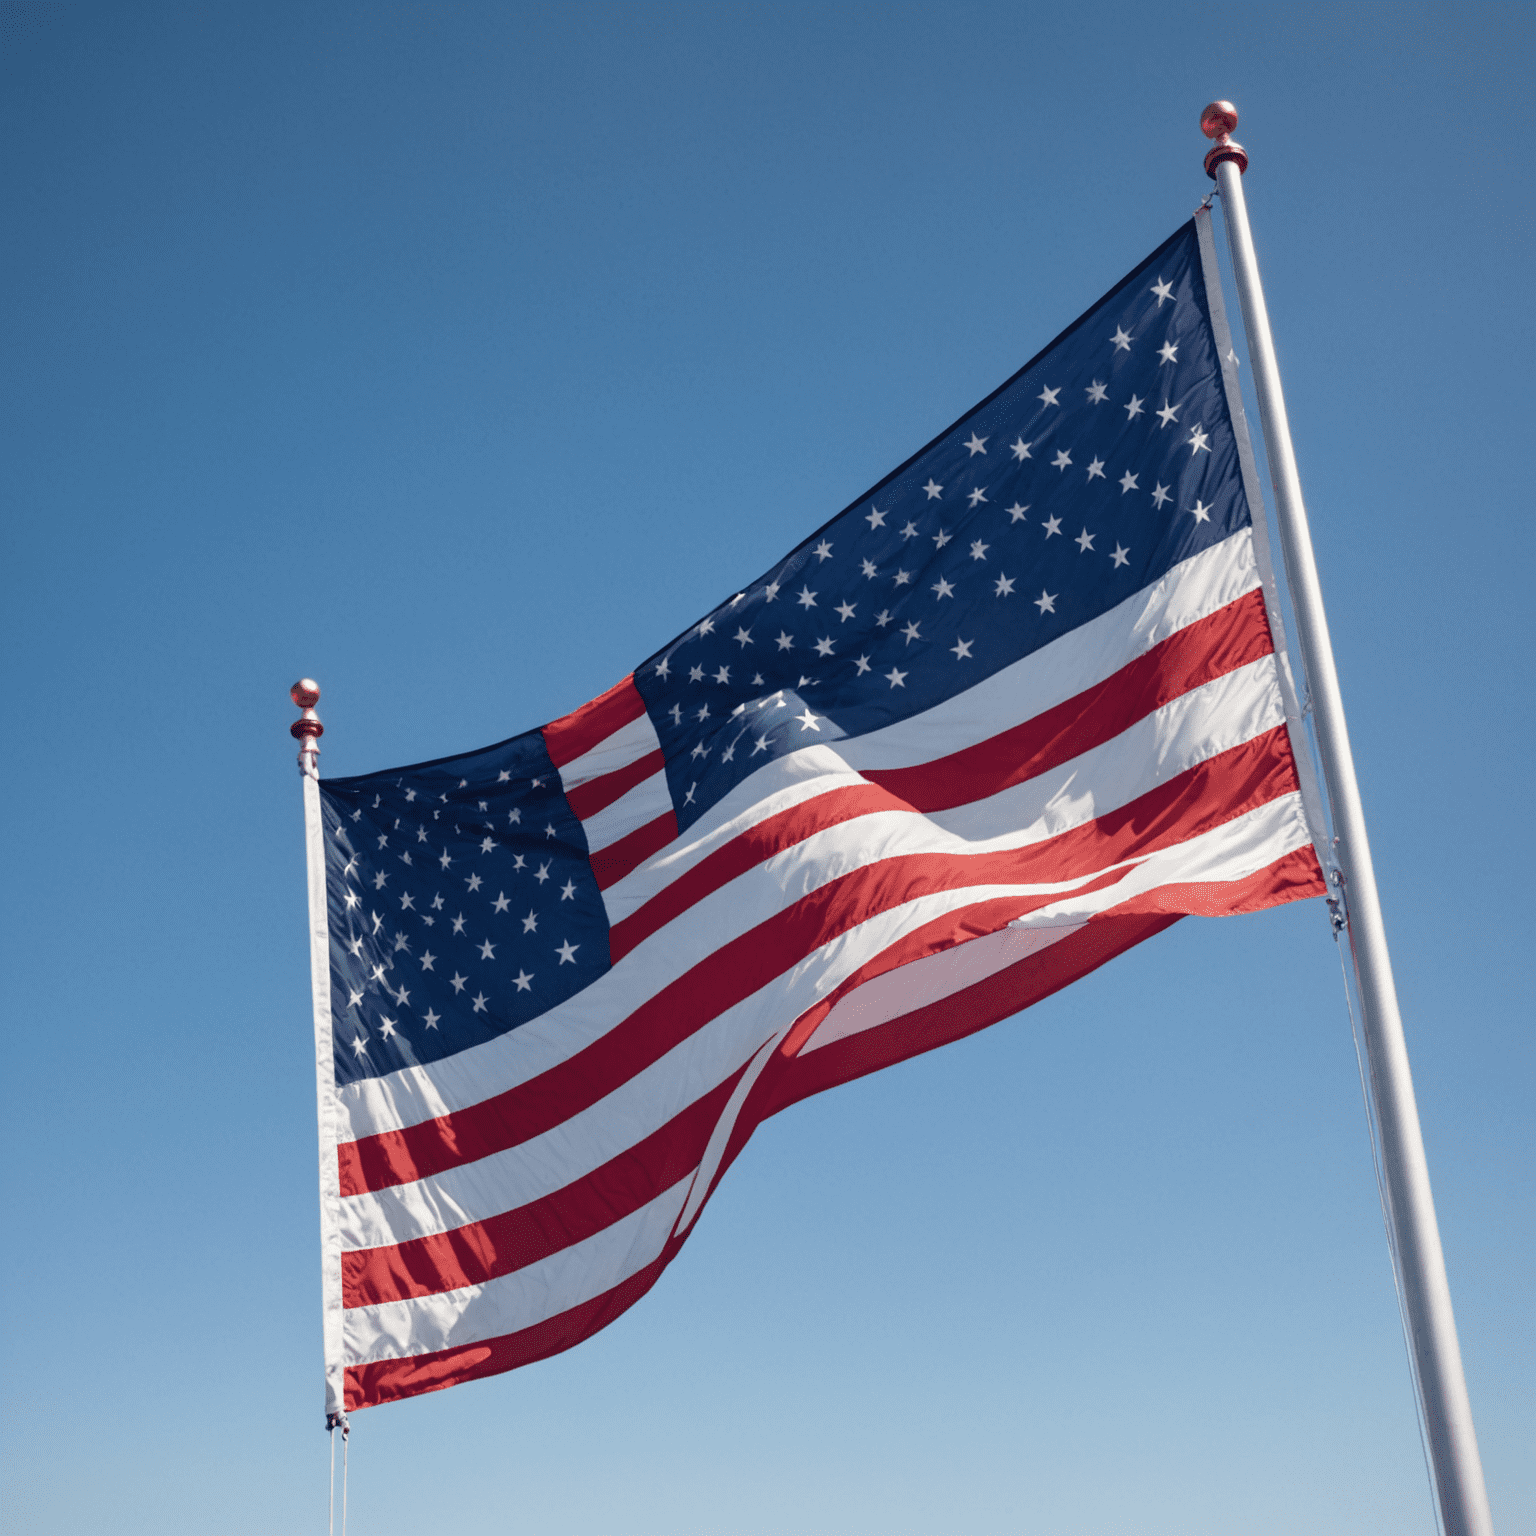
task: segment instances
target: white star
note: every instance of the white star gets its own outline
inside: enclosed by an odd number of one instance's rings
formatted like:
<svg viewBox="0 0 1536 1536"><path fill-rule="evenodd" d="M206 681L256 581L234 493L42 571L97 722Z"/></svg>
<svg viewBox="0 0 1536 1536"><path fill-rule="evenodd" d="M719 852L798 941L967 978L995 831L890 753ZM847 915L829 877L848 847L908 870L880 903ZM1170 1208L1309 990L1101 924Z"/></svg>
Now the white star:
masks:
<svg viewBox="0 0 1536 1536"><path fill-rule="evenodd" d="M350 878L355 872L358 861L357 856L354 854L348 861L343 870L343 878Z"/></svg>
<svg viewBox="0 0 1536 1536"><path fill-rule="evenodd" d="M987 500L983 489L977 488L967 493L971 509L973 509Z"/></svg>
<svg viewBox="0 0 1536 1536"><path fill-rule="evenodd" d="M664 658L654 667L655 675L664 679L668 678L670 674L670 664L669 659Z"/></svg>
<svg viewBox="0 0 1536 1536"><path fill-rule="evenodd" d="M818 560L823 562L832 557L832 546L830 542L823 539L815 546L813 553L817 556Z"/></svg>
<svg viewBox="0 0 1536 1536"><path fill-rule="evenodd" d="M1165 407L1155 413L1160 417L1162 429L1170 424L1177 421L1177 415L1180 407L1171 406L1165 399Z"/></svg>
<svg viewBox="0 0 1536 1536"><path fill-rule="evenodd" d="M845 601L836 607L835 611L839 614L841 622L846 622L855 616L855 605Z"/></svg>
<svg viewBox="0 0 1536 1536"><path fill-rule="evenodd" d="M866 515L866 520L870 525L872 530L884 526L887 514L874 508L872 504L870 513Z"/></svg>
<svg viewBox="0 0 1536 1536"><path fill-rule="evenodd" d="M498 896L493 904L493 911L499 914L507 911L510 904L509 899L505 897L504 893L499 892Z"/></svg>
<svg viewBox="0 0 1536 1536"><path fill-rule="evenodd" d="M1023 505L1016 503L1007 509L1011 523L1017 523L1023 521L1026 513L1030 509L1028 505Z"/></svg>
<svg viewBox="0 0 1536 1536"><path fill-rule="evenodd" d="M1021 462L1030 458L1030 446L1020 436L1011 447L1010 452Z"/></svg>
<svg viewBox="0 0 1536 1536"><path fill-rule="evenodd" d="M898 587L910 584L911 580L911 573L904 570L899 570L895 573L894 580L894 585Z"/></svg>
<svg viewBox="0 0 1536 1536"><path fill-rule="evenodd" d="M1164 300L1171 300L1173 296L1172 286L1163 280L1160 275L1158 282L1149 290L1157 296L1159 310Z"/></svg>
<svg viewBox="0 0 1536 1536"><path fill-rule="evenodd" d="M834 644L830 637L826 637L816 642L815 649L818 655L824 657L829 656L833 654Z"/></svg>
<svg viewBox="0 0 1536 1536"><path fill-rule="evenodd" d="M1143 399L1133 394L1132 398L1125 408L1128 414L1128 420L1132 420L1137 416L1143 413Z"/></svg>
<svg viewBox="0 0 1536 1536"><path fill-rule="evenodd" d="M802 732L809 730L819 733L819 719L824 718L815 716L807 706L803 714L792 717L802 724Z"/></svg>
<svg viewBox="0 0 1536 1536"><path fill-rule="evenodd" d="M940 600L948 597L952 598L954 594L954 586L946 579L941 577L931 589Z"/></svg>
<svg viewBox="0 0 1536 1536"><path fill-rule="evenodd" d="M1105 385L1096 380L1086 389L1087 403L1103 403L1107 397L1107 389Z"/></svg>
<svg viewBox="0 0 1536 1536"><path fill-rule="evenodd" d="M521 817L519 809L515 808L508 813L508 823L514 825L520 823Z"/></svg>
<svg viewBox="0 0 1536 1536"><path fill-rule="evenodd" d="M420 827L417 832L417 839L419 843L426 843L428 840L428 833L426 827Z"/></svg>
<svg viewBox="0 0 1536 1536"><path fill-rule="evenodd" d="M557 950L561 964L568 963L574 964L576 950L581 946L570 943L567 939Z"/></svg>
<svg viewBox="0 0 1536 1536"><path fill-rule="evenodd" d="M1059 516L1053 516L1042 524L1046 531L1045 535L1047 539L1054 535L1059 535L1061 532Z"/></svg>
<svg viewBox="0 0 1536 1536"><path fill-rule="evenodd" d="M537 931L537 913L533 910L531 910L522 920L524 934Z"/></svg>
<svg viewBox="0 0 1536 1536"><path fill-rule="evenodd" d="M984 561L986 557L986 553L990 546L978 540L972 543L970 550L970 556L973 560Z"/></svg>
<svg viewBox="0 0 1536 1536"><path fill-rule="evenodd" d="M937 548L942 549L947 543L952 541L952 535L945 530L941 529L937 534L933 536Z"/></svg>
<svg viewBox="0 0 1536 1536"><path fill-rule="evenodd" d="M444 906L444 900L440 893L435 896L431 905L434 911L440 911Z"/></svg>
<svg viewBox="0 0 1536 1536"><path fill-rule="evenodd" d="M749 629L748 631L743 625L738 630L733 638L743 647L752 643Z"/></svg>
<svg viewBox="0 0 1536 1536"><path fill-rule="evenodd" d="M1005 575L1000 574L995 585L995 595L999 596L1012 595L1015 587L1015 581Z"/></svg>
<svg viewBox="0 0 1536 1536"><path fill-rule="evenodd" d="M888 609L884 609L880 613L876 615L875 621L878 627L883 628L888 626L893 620L893 616Z"/></svg>
<svg viewBox="0 0 1536 1536"><path fill-rule="evenodd" d="M787 651L793 649L793 637L786 631L781 631L776 641L778 648L782 651Z"/></svg>
<svg viewBox="0 0 1536 1536"><path fill-rule="evenodd" d="M702 665L695 665L690 669L689 676L689 681L693 683L697 683L702 681L704 677L704 669Z"/></svg>
<svg viewBox="0 0 1536 1536"><path fill-rule="evenodd" d="M979 438L973 429L971 437L963 446L967 447L972 457L979 453L985 454L985 443L987 439Z"/></svg>
<svg viewBox="0 0 1536 1536"><path fill-rule="evenodd" d="M957 640L956 645L950 648L955 655L957 659L972 659L972 647L975 641Z"/></svg>
<svg viewBox="0 0 1536 1536"><path fill-rule="evenodd" d="M468 892L472 893L477 892L483 882L481 878L478 874L472 874L466 881Z"/></svg>
<svg viewBox="0 0 1536 1536"><path fill-rule="evenodd" d="M1104 478L1104 461L1096 458L1090 462L1087 471L1087 478L1091 481L1094 477Z"/></svg>
<svg viewBox="0 0 1536 1536"><path fill-rule="evenodd" d="M732 609L745 599L745 592L739 592L730 599L729 605Z"/></svg>
<svg viewBox="0 0 1536 1536"><path fill-rule="evenodd" d="M384 872L375 873L375 889L382 889L387 882L388 874Z"/></svg>
<svg viewBox="0 0 1536 1536"><path fill-rule="evenodd" d="M1093 547L1094 536L1088 533L1084 528L1075 541L1078 545L1081 552L1089 552Z"/></svg>
<svg viewBox="0 0 1536 1536"><path fill-rule="evenodd" d="M543 883L548 880L551 861L545 861L535 873L535 877L539 883Z"/></svg>
<svg viewBox="0 0 1536 1536"><path fill-rule="evenodd" d="M423 970L430 971L434 969L435 960L437 957L428 950L423 952L420 961Z"/></svg>
<svg viewBox="0 0 1536 1536"><path fill-rule="evenodd" d="M1197 523L1209 521L1209 515L1212 509L1197 498L1195 506L1190 510Z"/></svg>
<svg viewBox="0 0 1536 1536"><path fill-rule="evenodd" d="M463 933L466 920L462 914L461 914L452 920L452 931L456 936Z"/></svg>
<svg viewBox="0 0 1536 1536"><path fill-rule="evenodd" d="M919 531L914 521L908 521L900 531L902 537L905 540L917 537Z"/></svg>
<svg viewBox="0 0 1536 1536"><path fill-rule="evenodd" d="M574 881L569 880L561 887L561 900L573 900L576 892Z"/></svg>
<svg viewBox="0 0 1536 1536"><path fill-rule="evenodd" d="M1130 350L1131 337L1122 327L1118 327L1114 335L1110 338L1116 350Z"/></svg>
<svg viewBox="0 0 1536 1536"><path fill-rule="evenodd" d="M764 590L765 602L771 602L775 600L780 590L780 584L776 582L771 582L766 585Z"/></svg>
<svg viewBox="0 0 1536 1536"><path fill-rule="evenodd" d="M1062 471L1073 462L1065 449L1059 450L1053 461L1053 466Z"/></svg>
<svg viewBox="0 0 1536 1536"><path fill-rule="evenodd" d="M429 1008L425 1016L423 1021L426 1028L435 1030L441 1017L433 1010Z"/></svg>
<svg viewBox="0 0 1536 1536"><path fill-rule="evenodd" d="M1192 455L1203 450L1209 452L1208 435L1203 432L1201 425L1197 424L1193 430L1189 443L1192 449Z"/></svg>
<svg viewBox="0 0 1536 1536"><path fill-rule="evenodd" d="M870 671L871 667L870 660L866 654L855 659L856 671L856 676L861 676Z"/></svg>
<svg viewBox="0 0 1536 1536"><path fill-rule="evenodd" d="M1152 496L1156 508L1160 510L1165 503L1171 499L1170 489L1160 483L1155 486Z"/></svg>
<svg viewBox="0 0 1536 1536"><path fill-rule="evenodd" d="M919 627L918 622L912 621L903 627L902 633L905 635L907 645L920 638Z"/></svg>
<svg viewBox="0 0 1536 1536"><path fill-rule="evenodd" d="M360 904L360 897L354 892L349 889L345 894L345 900L348 910Z"/></svg>
<svg viewBox="0 0 1536 1536"><path fill-rule="evenodd" d="M877 568L872 561L866 558L861 560L861 572L864 577L868 579L872 579L876 577L878 573Z"/></svg>
<svg viewBox="0 0 1536 1536"><path fill-rule="evenodd" d="M1041 598L1034 600L1035 604L1041 611L1042 615L1047 612L1055 613L1054 603L1055 596L1043 590Z"/></svg>
<svg viewBox="0 0 1536 1536"><path fill-rule="evenodd" d="M1172 363L1176 361L1177 345L1167 341L1159 350L1159 356L1163 363Z"/></svg>
<svg viewBox="0 0 1536 1536"><path fill-rule="evenodd" d="M909 674L893 667L890 673L885 674L889 682L890 688L904 687L905 677Z"/></svg>
<svg viewBox="0 0 1536 1536"><path fill-rule="evenodd" d="M494 958L494 947L489 940L481 942L480 953L482 959L490 959Z"/></svg>
<svg viewBox="0 0 1536 1536"><path fill-rule="evenodd" d="M769 743L769 738L765 736L758 738L751 754L755 756L757 752L767 750Z"/></svg>
<svg viewBox="0 0 1536 1536"><path fill-rule="evenodd" d="M380 1024L380 1031L383 1038L388 1039L397 1033L395 1021L386 1016L381 1015Z"/></svg>
<svg viewBox="0 0 1536 1536"><path fill-rule="evenodd" d="M448 852L445 848L439 860L440 866L445 870L451 866L452 860Z"/></svg>
<svg viewBox="0 0 1536 1536"><path fill-rule="evenodd" d="M1060 392L1060 387L1055 388L1045 387L1037 398L1047 407L1057 405Z"/></svg>
<svg viewBox="0 0 1536 1536"><path fill-rule="evenodd" d="M1112 558L1114 569L1128 564L1129 550L1117 543L1116 547L1112 554Z"/></svg>
<svg viewBox="0 0 1536 1536"><path fill-rule="evenodd" d="M355 937L347 942L347 947L354 957L360 957L363 940L361 937Z"/></svg>
<svg viewBox="0 0 1536 1536"><path fill-rule="evenodd" d="M349 989L349 1001L348 1006L355 1008L361 1004L364 995L362 991L353 990Z"/></svg>
<svg viewBox="0 0 1536 1536"><path fill-rule="evenodd" d="M473 999L473 1011L477 1013L485 1011L488 1000L482 992Z"/></svg>
<svg viewBox="0 0 1536 1536"><path fill-rule="evenodd" d="M484 854L494 850L496 845L493 839L487 837L482 840L480 847L480 851Z"/></svg>
<svg viewBox="0 0 1536 1536"><path fill-rule="evenodd" d="M456 973L449 981L456 993L461 993L469 978Z"/></svg>
<svg viewBox="0 0 1536 1536"><path fill-rule="evenodd" d="M355 1053L359 1058L366 1053L365 1041L367 1036L363 1035L358 1035L351 1043Z"/></svg>
<svg viewBox="0 0 1536 1536"><path fill-rule="evenodd" d="M928 499L939 499L943 488L930 477L930 479L923 488L927 495Z"/></svg>
<svg viewBox="0 0 1536 1536"><path fill-rule="evenodd" d="M518 975L514 979L514 985L518 991L530 991L533 975L520 968Z"/></svg>
<svg viewBox="0 0 1536 1536"><path fill-rule="evenodd" d="M729 683L729 666L723 665L717 670L713 680L722 685Z"/></svg>
<svg viewBox="0 0 1536 1536"><path fill-rule="evenodd" d="M1138 488L1138 476L1127 471L1119 481L1123 494Z"/></svg>

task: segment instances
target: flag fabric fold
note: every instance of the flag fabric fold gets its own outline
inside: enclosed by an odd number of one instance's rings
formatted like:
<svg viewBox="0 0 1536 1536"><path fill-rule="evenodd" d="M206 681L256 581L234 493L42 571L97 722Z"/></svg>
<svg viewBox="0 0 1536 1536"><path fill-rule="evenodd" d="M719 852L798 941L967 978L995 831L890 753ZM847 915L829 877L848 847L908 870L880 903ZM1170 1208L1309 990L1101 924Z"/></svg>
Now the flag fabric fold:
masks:
<svg viewBox="0 0 1536 1536"><path fill-rule="evenodd" d="M1188 914L1231 915L1323 893L1292 737L1295 721L1243 467L1196 222L1192 220L1001 388L758 579L734 593L600 697L560 720L475 753L322 784L330 939L336 1173L326 1285L344 1311L331 1407L356 1409L504 1371L571 1347L622 1314L657 1280L756 1124L796 1100L979 1030L1041 999Z"/></svg>

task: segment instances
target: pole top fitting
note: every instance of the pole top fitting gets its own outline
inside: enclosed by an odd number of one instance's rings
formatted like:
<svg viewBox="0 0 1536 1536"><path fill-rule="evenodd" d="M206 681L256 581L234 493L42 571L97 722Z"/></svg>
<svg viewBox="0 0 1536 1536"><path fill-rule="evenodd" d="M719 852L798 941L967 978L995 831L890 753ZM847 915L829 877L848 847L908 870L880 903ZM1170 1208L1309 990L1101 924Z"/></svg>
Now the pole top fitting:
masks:
<svg viewBox="0 0 1536 1536"><path fill-rule="evenodd" d="M1232 140L1231 134L1238 122L1237 108L1230 102L1218 100L1209 104L1203 109L1200 120L1201 130L1207 138L1215 142L1204 158L1204 169L1212 181L1216 179L1218 164L1229 160L1235 163L1240 174L1246 170L1249 158L1241 145Z"/></svg>
<svg viewBox="0 0 1536 1536"><path fill-rule="evenodd" d="M324 727L313 709L320 697L320 687L313 679L303 678L290 687L290 698L302 711L300 718L291 724L290 733L300 744L298 760L301 771L311 777L317 776L318 738L324 734Z"/></svg>

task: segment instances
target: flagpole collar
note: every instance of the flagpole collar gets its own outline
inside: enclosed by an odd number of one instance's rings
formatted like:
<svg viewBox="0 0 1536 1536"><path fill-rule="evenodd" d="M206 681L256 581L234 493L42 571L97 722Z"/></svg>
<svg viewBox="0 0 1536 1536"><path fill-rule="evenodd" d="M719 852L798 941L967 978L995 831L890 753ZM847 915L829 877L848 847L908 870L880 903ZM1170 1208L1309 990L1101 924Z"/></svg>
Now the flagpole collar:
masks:
<svg viewBox="0 0 1536 1536"><path fill-rule="evenodd" d="M1207 138L1215 142L1204 158L1204 169L1212 181L1216 179L1218 165L1225 161L1234 161L1240 174L1246 171L1249 158L1241 145L1232 140L1231 135L1238 122L1238 111L1232 103L1220 100L1209 103L1203 110L1200 119L1201 129Z"/></svg>
<svg viewBox="0 0 1536 1536"><path fill-rule="evenodd" d="M302 711L300 718L290 725L290 735L300 742L299 765L304 773L315 777L319 752L318 738L324 734L324 727L314 709L320 698L320 687L313 679L302 678L290 688L290 698Z"/></svg>

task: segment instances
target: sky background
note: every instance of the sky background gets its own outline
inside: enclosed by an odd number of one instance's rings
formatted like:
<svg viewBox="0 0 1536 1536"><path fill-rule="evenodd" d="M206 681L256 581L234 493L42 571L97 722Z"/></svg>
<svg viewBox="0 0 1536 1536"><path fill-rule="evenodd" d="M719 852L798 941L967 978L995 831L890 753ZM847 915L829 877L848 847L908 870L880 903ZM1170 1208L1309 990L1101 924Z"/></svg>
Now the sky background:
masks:
<svg viewBox="0 0 1536 1536"><path fill-rule="evenodd" d="M324 774L352 774L477 747L558 716L599 692L855 497L1024 362L1187 217L1206 190L1197 113L1213 95L1238 102L1254 220L1386 909L1474 1408L1500 1536L1533 1531L1531 816L1531 9L1515 5L296 5L0 5L0 344L3 353L4 963L3 1527L7 1533L319 1533L325 1524L314 1117L300 799L286 687L304 672L323 682ZM350 1531L366 1536L451 1528L558 1536L967 1532L1065 1536L1427 1536L1433 1527L1337 960L1320 904L1182 924L1053 999L976 1037L796 1107L761 1129L658 1288L602 1336L534 1368L355 1416Z"/></svg>

